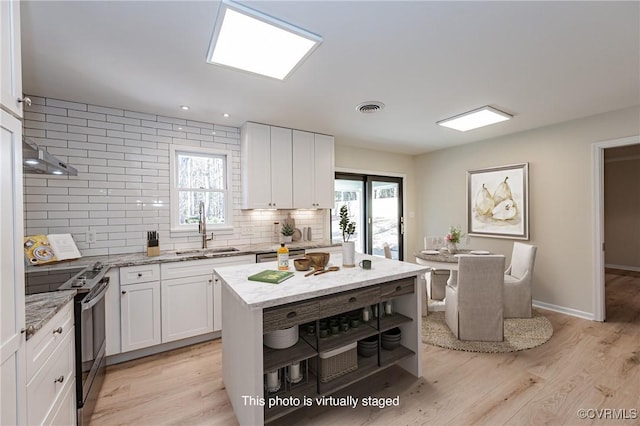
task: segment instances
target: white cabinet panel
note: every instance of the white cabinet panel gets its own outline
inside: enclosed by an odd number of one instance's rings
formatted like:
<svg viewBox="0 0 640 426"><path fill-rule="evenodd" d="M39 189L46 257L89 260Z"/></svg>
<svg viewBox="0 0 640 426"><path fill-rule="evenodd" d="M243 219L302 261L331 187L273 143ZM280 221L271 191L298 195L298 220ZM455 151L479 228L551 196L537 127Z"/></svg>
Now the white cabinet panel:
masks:
<svg viewBox="0 0 640 426"><path fill-rule="evenodd" d="M121 294L120 289L120 281L119 268L112 268L108 271L109 285L105 297L105 322L106 344L106 355L108 356L121 353L121 322L120 299Z"/></svg>
<svg viewBox="0 0 640 426"><path fill-rule="evenodd" d="M242 197L242 209L288 209L293 208L292 169L292 129L270 126L262 124L247 122L241 128L241 167L243 192Z"/></svg>
<svg viewBox="0 0 640 426"><path fill-rule="evenodd" d="M334 199L334 137L325 135L293 130L293 195L295 208L332 208Z"/></svg>
<svg viewBox="0 0 640 426"><path fill-rule="evenodd" d="M155 345L161 343L161 322L160 283L157 281L153 282L125 285L127 286L121 286L121 348L123 352L139 349Z"/></svg>
<svg viewBox="0 0 640 426"><path fill-rule="evenodd" d="M0 103L7 108L14 114L19 117L23 117L23 104L17 101L22 97L21 45L20 40L20 2L17 0L2 0L0 3L0 41L1 45L0 76Z"/></svg>
<svg viewBox="0 0 640 426"><path fill-rule="evenodd" d="M214 316L213 311L213 273L206 275L176 279L162 280L162 342L164 343L198 335L213 331Z"/></svg>
<svg viewBox="0 0 640 426"><path fill-rule="evenodd" d="M0 379L0 388L2 392L0 416L0 424L26 424L26 383L25 336L22 332L25 326L24 274L23 253L23 237L22 154L22 127L20 121L5 111L0 111L0 198L4 207L0 210ZM2 52L4 56L5 44L3 28ZM2 0L3 23L6 4Z"/></svg>
<svg viewBox="0 0 640 426"><path fill-rule="evenodd" d="M74 383L75 352L74 327L70 327L63 335L63 339L48 359L40 365L38 370L30 380L27 386L28 424L33 425L47 424L46 420L55 410L69 388L75 388Z"/></svg>

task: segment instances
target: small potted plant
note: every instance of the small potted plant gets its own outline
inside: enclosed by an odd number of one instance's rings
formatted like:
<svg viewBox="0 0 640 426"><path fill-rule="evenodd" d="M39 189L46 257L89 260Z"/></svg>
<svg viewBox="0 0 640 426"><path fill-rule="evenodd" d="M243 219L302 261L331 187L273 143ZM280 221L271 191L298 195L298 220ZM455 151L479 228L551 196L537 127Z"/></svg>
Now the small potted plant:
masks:
<svg viewBox="0 0 640 426"><path fill-rule="evenodd" d="M286 224L283 224L281 230L281 234L283 235L284 239L283 239L285 243L289 243L292 242L292 237L294 234L295 230L293 226L288 223L284 223Z"/></svg>
<svg viewBox="0 0 640 426"><path fill-rule="evenodd" d="M342 251L343 267L355 267L355 242L349 240L351 236L355 233L356 227L356 222L349 220L348 207L344 204L340 209L340 218L339 225L343 238Z"/></svg>

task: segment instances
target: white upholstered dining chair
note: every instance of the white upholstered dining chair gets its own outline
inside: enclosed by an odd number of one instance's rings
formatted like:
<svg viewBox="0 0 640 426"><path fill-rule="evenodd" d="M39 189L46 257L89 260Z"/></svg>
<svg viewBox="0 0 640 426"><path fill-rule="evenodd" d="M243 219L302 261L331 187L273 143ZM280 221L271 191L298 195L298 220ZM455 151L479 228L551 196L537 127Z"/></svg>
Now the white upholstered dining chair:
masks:
<svg viewBox="0 0 640 426"><path fill-rule="evenodd" d="M511 264L505 272L504 283L504 318L531 318L532 314L532 276L537 247L523 243L515 242L513 246Z"/></svg>
<svg viewBox="0 0 640 426"><path fill-rule="evenodd" d="M504 335L503 306L504 271L505 259L504 255L459 255L457 283L447 284L446 291L445 322L456 337L460 340L491 341L503 341Z"/></svg>

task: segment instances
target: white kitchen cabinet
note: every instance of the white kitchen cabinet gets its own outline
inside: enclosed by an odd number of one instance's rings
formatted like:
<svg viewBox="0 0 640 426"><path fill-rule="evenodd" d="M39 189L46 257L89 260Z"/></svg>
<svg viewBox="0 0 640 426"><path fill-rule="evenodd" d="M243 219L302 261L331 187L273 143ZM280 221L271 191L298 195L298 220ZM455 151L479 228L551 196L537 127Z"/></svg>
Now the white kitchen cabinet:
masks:
<svg viewBox="0 0 640 426"><path fill-rule="evenodd" d="M0 39L1 47L0 51L1 55L0 66L0 102L2 106L18 117L23 117L23 103L19 101L23 98L22 88L21 53L20 30L20 2L17 0L2 0L0 3Z"/></svg>
<svg viewBox="0 0 640 426"><path fill-rule="evenodd" d="M0 392L0 424L26 424L26 390L25 321L25 301L23 251L23 232L22 159L22 127L20 121L4 110L0 110L0 198L4 207L0 210ZM3 27L2 50L4 71L5 40ZM6 2L2 1L3 26Z"/></svg>
<svg viewBox="0 0 640 426"><path fill-rule="evenodd" d="M161 329L161 298L160 293L161 289L159 280L134 284L123 285L121 272L121 302L120 306L121 312L121 351L126 352L159 344L162 340ZM121 267L121 271L127 269Z"/></svg>
<svg viewBox="0 0 640 426"><path fill-rule="evenodd" d="M163 343L199 335L213 331L214 310L213 281L213 271L208 274L175 279L162 280L161 285L162 313L162 339Z"/></svg>
<svg viewBox="0 0 640 426"><path fill-rule="evenodd" d="M302 131L293 130L293 175L296 179L292 179L293 191L293 202L294 208L333 208L334 198L334 138L331 136Z"/></svg>
<svg viewBox="0 0 640 426"><path fill-rule="evenodd" d="M293 209L293 195L292 180L293 176L292 163L292 130L290 129L249 122L241 127L241 166L243 191L242 196L242 209Z"/></svg>
<svg viewBox="0 0 640 426"><path fill-rule="evenodd" d="M73 321L73 299L62 309L40 330L27 342L26 347L27 358L29 362L27 392L27 424L32 425L55 424L66 419L70 420L64 424L71 425L75 424L75 337Z"/></svg>

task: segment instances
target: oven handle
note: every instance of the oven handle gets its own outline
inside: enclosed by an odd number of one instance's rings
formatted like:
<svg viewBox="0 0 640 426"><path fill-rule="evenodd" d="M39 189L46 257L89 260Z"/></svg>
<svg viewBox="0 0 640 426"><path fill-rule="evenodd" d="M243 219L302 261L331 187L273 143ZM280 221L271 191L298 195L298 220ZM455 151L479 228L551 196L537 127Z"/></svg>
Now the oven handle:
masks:
<svg viewBox="0 0 640 426"><path fill-rule="evenodd" d="M97 293L94 296L87 300L86 299L82 301L82 312L90 309L101 300L104 296L108 288L109 284L109 278L107 277L102 280L100 284L101 286Z"/></svg>

